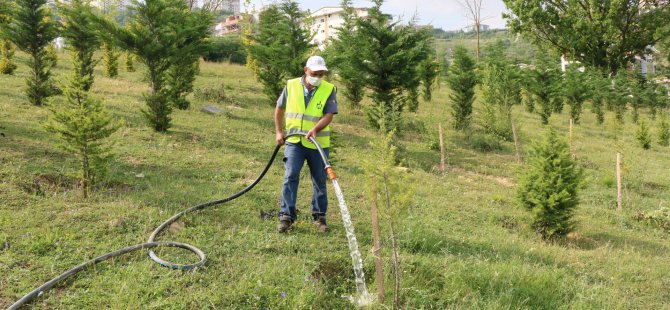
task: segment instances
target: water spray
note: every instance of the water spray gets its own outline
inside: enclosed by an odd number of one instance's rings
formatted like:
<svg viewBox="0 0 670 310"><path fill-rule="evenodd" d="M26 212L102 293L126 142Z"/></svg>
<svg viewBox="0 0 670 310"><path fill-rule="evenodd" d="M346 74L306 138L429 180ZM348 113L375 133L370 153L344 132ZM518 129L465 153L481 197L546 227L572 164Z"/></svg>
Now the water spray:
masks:
<svg viewBox="0 0 670 310"><path fill-rule="evenodd" d="M170 241L155 242L155 238L166 228L184 215L196 211L233 200L241 196L256 186L265 175L274 161L281 145L277 145L268 163L255 181L240 191L228 197L221 199L200 204L189 208L174 215L157 227L152 233L146 243L134 245L105 254L83 263L67 271L45 283L25 295L10 306L8 310L17 309L37 296L40 296L57 284L80 271L86 270L95 265L111 258L138 250L147 249L150 258L162 266L174 269L185 270L193 269L204 265L206 261L206 256L204 252L196 247L188 244ZM349 299L358 306L364 306L372 303L373 298L367 291L363 269L362 260L350 215L341 189L337 181L336 175L326 157L323 149L318 143L314 137L310 137L310 141L316 146L321 156L327 174L333 185L337 197L340 210L352 259L353 267L356 279L355 280L358 295ZM175 247L185 249L192 252L199 258L198 262L191 264L178 264L161 259L152 249L157 247ZM299 136L304 136L306 132L292 132L284 137Z"/></svg>

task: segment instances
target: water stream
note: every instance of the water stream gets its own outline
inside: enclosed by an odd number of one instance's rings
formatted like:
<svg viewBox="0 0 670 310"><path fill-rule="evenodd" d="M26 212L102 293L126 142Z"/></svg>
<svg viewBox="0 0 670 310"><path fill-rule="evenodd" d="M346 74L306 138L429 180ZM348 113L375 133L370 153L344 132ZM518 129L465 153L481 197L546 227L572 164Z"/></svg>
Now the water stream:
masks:
<svg viewBox="0 0 670 310"><path fill-rule="evenodd" d="M354 232L354 228L348 208L345 202L343 193L336 179L332 179L332 183L336 194L345 230L356 279L355 280L358 296L353 296L350 298L353 303L359 306L365 306L371 304L373 301L373 296L369 294L366 285L361 254L359 250L357 240Z"/></svg>

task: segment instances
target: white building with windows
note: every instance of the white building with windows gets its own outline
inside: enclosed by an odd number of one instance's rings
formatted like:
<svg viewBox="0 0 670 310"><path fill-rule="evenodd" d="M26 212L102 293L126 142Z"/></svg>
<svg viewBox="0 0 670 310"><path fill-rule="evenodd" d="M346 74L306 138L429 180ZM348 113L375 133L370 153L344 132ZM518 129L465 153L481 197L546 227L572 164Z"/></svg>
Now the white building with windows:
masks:
<svg viewBox="0 0 670 310"><path fill-rule="evenodd" d="M344 17L343 19L344 9L341 7L324 7L310 14L314 24L311 25L311 30L315 35L312 42L317 45L321 49L325 48L329 41L338 37L338 28L344 27ZM368 8L355 8L355 13L358 18L363 18L368 16ZM389 20L392 20L392 16L388 16Z"/></svg>

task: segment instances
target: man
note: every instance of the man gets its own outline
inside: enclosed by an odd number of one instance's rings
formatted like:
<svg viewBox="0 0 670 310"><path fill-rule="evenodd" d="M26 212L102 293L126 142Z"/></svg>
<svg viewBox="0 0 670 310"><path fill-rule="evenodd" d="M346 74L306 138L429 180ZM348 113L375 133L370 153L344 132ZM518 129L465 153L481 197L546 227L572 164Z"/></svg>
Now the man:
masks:
<svg viewBox="0 0 670 310"><path fill-rule="evenodd" d="M312 56L308 60L304 69L304 75L300 78L289 80L278 100L274 115L276 135L276 140L279 145L286 144L284 157L285 167L285 174L283 182L278 232L283 233L287 231L296 220L296 201L301 169L306 159L310 171L313 189L313 195L311 205L312 216L318 230L322 232L329 231L326 221L327 203L327 192L326 185L327 177L323 162L316 147L308 138L314 137L324 150L326 157L329 153L330 141L330 129L329 125L337 111L336 89L334 85L322 80L327 69L325 61L322 57ZM299 136L289 137L285 142L281 123L285 120L286 133L299 131L306 132L304 137Z"/></svg>

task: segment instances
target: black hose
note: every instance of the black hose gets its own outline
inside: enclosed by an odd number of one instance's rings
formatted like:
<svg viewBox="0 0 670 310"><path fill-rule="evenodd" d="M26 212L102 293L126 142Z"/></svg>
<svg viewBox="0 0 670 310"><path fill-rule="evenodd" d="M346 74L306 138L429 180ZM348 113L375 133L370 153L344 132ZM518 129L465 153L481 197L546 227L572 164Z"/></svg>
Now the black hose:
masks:
<svg viewBox="0 0 670 310"><path fill-rule="evenodd" d="M143 249L148 249L150 258L163 266L175 269L187 270L202 266L206 261L206 256L203 251L193 246L187 244L169 241L165 242L153 242L159 233L171 224L187 213L200 210L208 207L221 204L235 199L241 196L256 186L265 175L274 161L281 145L277 145L274 150L270 159L261 173L255 181L240 191L230 196L225 198L196 205L176 214L164 222L153 231L146 243L131 246L102 255L79 265L69 270L47 282L25 295L9 307L8 310L17 309L35 297L40 295L51 288L58 283L80 271L88 268L98 263L114 257L138 250ZM182 248L190 251L196 254L201 260L193 264L178 264L166 261L158 257L152 249L160 246L168 246ZM323 150L313 137L310 141L314 142L320 152L325 165L329 166L323 151ZM304 132L297 132L286 135L286 138L299 135L304 135Z"/></svg>

